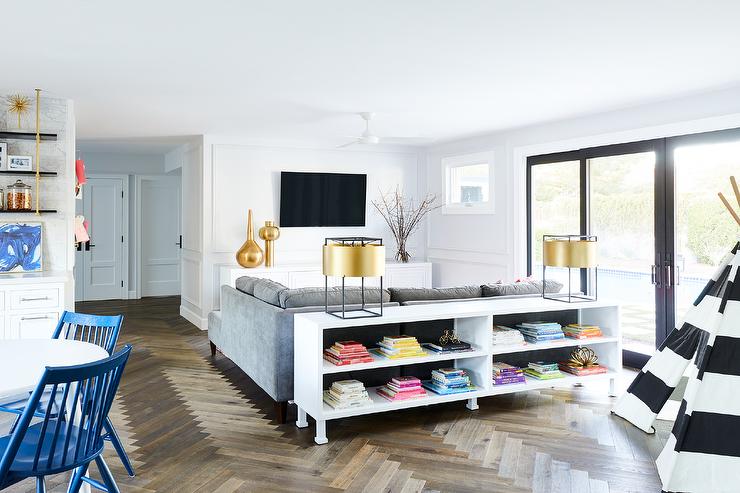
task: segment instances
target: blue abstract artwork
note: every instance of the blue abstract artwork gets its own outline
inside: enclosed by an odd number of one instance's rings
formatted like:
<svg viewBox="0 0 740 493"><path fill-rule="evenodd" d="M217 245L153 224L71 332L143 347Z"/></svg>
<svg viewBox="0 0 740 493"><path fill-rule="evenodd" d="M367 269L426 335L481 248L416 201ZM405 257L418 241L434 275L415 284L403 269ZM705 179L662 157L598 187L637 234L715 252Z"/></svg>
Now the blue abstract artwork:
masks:
<svg viewBox="0 0 740 493"><path fill-rule="evenodd" d="M40 271L42 267L42 223L2 223L0 227L0 272L29 272Z"/></svg>

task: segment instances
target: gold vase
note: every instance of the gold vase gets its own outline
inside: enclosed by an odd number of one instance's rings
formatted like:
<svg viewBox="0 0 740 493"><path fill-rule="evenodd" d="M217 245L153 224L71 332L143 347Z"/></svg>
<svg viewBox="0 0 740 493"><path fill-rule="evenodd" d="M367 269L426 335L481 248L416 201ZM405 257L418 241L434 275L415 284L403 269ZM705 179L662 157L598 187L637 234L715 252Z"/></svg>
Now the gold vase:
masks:
<svg viewBox="0 0 740 493"><path fill-rule="evenodd" d="M249 268L253 268L259 266L263 260L263 252L259 245L254 240L252 214L252 210L249 208L248 215L247 238L236 254L236 260L242 267Z"/></svg>
<svg viewBox="0 0 740 493"><path fill-rule="evenodd" d="M265 267L272 267L274 264L274 242L280 237L280 229L276 226L275 226L273 221L265 221L265 225L259 230L259 237L265 241Z"/></svg>

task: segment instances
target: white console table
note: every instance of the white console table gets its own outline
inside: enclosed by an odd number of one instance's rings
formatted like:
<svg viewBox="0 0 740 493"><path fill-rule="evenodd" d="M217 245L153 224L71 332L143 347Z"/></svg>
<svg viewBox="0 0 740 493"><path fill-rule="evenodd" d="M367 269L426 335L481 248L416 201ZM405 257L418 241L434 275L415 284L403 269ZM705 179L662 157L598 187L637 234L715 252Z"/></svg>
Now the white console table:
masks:
<svg viewBox="0 0 740 493"><path fill-rule="evenodd" d="M571 385L601 379L610 379L610 395L614 394L614 379L622 365L622 352L619 308L617 304L602 301L567 303L539 298L493 299L486 300L385 308L383 317L344 320L322 313L296 314L294 334L294 400L298 408L297 427L308 427L307 414L316 420L315 443L327 444L326 421L352 416L376 413L453 401L467 401L467 409L478 409L477 398L537 389ZM393 360L374 355L374 362L345 366L336 366L323 360L324 332L340 328L361 328L376 325L429 321L434 320L452 320L459 339L472 343L475 351L448 355L438 355L430 351L423 357ZM348 409L335 409L322 401L325 375L433 362L439 362L441 367L450 366L467 369L478 390L463 394L439 395L429 391L426 397L397 402L391 402L378 395L374 387L367 388L373 403L366 406ZM527 377L526 383L494 386L492 382L492 361L505 361L516 353L573 347L588 346L597 353L600 363L608 368L608 373L580 377L568 374L563 378L552 380L538 380ZM579 323L600 325L604 337L585 340L566 339L550 342L511 347L492 346L491 327L504 319L510 324L512 317L537 314L538 318L547 319L548 312L567 312L568 318ZM430 375L415 375L423 380ZM362 381L362 374L353 376Z"/></svg>
<svg viewBox="0 0 740 493"><path fill-rule="evenodd" d="M269 279L282 284L290 288L313 287L323 287L325 282L320 264L312 263L287 263L271 267L243 268L235 264L221 265L219 271L219 280L218 285L214 287L214 309L218 309L220 302L220 285L228 285L234 287L236 279L243 276L249 276ZM387 262L386 267L386 274L384 278L384 287L391 287L406 288L410 287L427 288L432 287L432 264L427 262L413 262L407 263ZM367 278L365 286L378 286L379 278ZM347 285L359 285L360 278L347 278ZM338 279L329 278L330 286L337 285Z"/></svg>

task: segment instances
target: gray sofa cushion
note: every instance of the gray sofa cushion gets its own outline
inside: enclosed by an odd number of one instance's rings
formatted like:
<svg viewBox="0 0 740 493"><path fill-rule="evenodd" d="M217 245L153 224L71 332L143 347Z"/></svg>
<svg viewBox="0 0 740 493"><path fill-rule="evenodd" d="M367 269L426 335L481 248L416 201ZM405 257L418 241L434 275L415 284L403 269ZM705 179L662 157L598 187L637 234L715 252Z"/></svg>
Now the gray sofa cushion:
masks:
<svg viewBox="0 0 740 493"><path fill-rule="evenodd" d="M275 306L280 307L280 293L289 289L285 286L269 279L257 279L254 285L254 291L253 295L260 300Z"/></svg>
<svg viewBox="0 0 740 493"><path fill-rule="evenodd" d="M237 290L250 295L254 295L254 289L256 282L260 279L253 277L248 276L244 276L239 278L235 282L235 287Z"/></svg>
<svg viewBox="0 0 740 493"><path fill-rule="evenodd" d="M305 287L307 288L288 289L280 292L279 297L279 306L286 308L293 308L315 306L324 306L325 302L325 289L322 287ZM347 287L345 291L345 304L361 304L362 300L360 287ZM342 301L342 294L341 287L330 287L328 290L328 299L329 305L341 305ZM378 288L365 288L365 303L378 303L380 298L380 293ZM383 290L383 302L390 302L390 294L387 290Z"/></svg>
<svg viewBox="0 0 740 493"><path fill-rule="evenodd" d="M438 288L389 288L391 296L391 301L401 303L410 301L433 300L444 300L457 299L478 298L483 296L481 286L460 286L462 287Z"/></svg>
<svg viewBox="0 0 740 493"><path fill-rule="evenodd" d="M526 281L504 284L481 285L483 297L504 296L517 295L542 294L542 281L538 280L536 281ZM545 285L547 293L558 293L564 285L554 280L546 280Z"/></svg>
<svg viewBox="0 0 740 493"><path fill-rule="evenodd" d="M306 313L323 312L326 308L322 305L320 306L312 306L289 308L287 308L283 311L287 314ZM345 312L361 310L361 304L355 305L345 305ZM398 303L388 302L382 304L384 308L400 306ZM365 304L365 308L376 309L380 308L378 303ZM341 311L341 305L337 306L333 306L329 306L330 311Z"/></svg>

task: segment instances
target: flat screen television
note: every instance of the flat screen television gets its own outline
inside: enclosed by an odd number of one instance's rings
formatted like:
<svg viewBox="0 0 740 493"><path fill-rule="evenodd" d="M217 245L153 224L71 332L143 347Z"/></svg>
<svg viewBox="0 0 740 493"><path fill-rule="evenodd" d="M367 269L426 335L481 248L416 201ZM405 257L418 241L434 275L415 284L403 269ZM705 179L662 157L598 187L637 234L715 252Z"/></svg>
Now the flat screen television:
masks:
<svg viewBox="0 0 740 493"><path fill-rule="evenodd" d="M290 172L281 172L280 213L280 227L328 227L365 226L367 176L362 174Z"/></svg>

